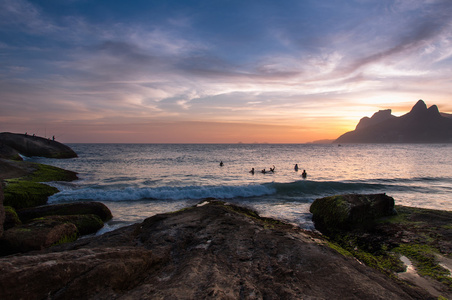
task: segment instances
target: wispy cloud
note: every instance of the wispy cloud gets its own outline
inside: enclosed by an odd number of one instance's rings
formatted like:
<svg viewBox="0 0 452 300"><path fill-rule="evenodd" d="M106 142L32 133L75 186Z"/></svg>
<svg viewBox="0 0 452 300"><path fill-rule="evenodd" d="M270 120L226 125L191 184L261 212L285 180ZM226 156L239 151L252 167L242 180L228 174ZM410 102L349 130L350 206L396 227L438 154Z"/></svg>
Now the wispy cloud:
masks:
<svg viewBox="0 0 452 300"><path fill-rule="evenodd" d="M387 98L384 103L413 101L431 96L436 104L447 106L451 83L450 74L452 51L452 1L424 0L372 2L358 0L339 4L335 1L309 2L290 1L279 4L264 2L259 4L236 2L183 5L167 6L166 2L148 2L121 14L121 4L114 2L104 7L100 5L91 10L85 1L60 3L62 14L42 3L22 0L0 0L0 115L5 121L33 119L39 122L71 120L75 122L110 122L131 120L229 122L282 125L299 124L301 116L310 122L327 116L340 123L344 113L356 118L360 111L381 108L381 98Z"/></svg>

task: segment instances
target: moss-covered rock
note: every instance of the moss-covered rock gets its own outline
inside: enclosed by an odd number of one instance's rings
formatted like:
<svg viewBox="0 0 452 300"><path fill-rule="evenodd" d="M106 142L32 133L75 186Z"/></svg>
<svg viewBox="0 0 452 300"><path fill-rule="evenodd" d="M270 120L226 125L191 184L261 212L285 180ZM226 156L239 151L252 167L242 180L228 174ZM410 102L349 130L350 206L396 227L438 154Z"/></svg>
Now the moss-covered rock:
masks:
<svg viewBox="0 0 452 300"><path fill-rule="evenodd" d="M40 218L26 224L14 227L5 231L0 241L0 255L7 255L15 253L22 253L34 250L39 250L50 247L50 246L76 240L78 236L78 231L76 226L71 223L67 223L52 219Z"/></svg>
<svg viewBox="0 0 452 300"><path fill-rule="evenodd" d="M76 173L74 172L51 166L33 163L26 163L26 167L33 170L27 175L19 178L9 179L5 180L6 185L4 193L5 195L5 205L14 207L16 210L26 208L38 206L46 204L48 197L58 192L58 189L42 183L42 182L57 181L71 181L77 179Z"/></svg>
<svg viewBox="0 0 452 300"><path fill-rule="evenodd" d="M19 210L18 211L19 218L24 222L37 218L46 216L67 215L83 215L92 214L97 216L104 222L109 221L112 217L111 211L103 203L97 202L77 202L75 203L67 203L63 204L47 205L36 207Z"/></svg>
<svg viewBox="0 0 452 300"><path fill-rule="evenodd" d="M36 169L31 175L23 178L35 182L40 182L61 181L71 181L79 179L76 172L71 171L48 165L42 164L34 164Z"/></svg>
<svg viewBox="0 0 452 300"><path fill-rule="evenodd" d="M452 279L450 271L441 266L440 262L449 261L452 257L452 212L401 206L394 206L399 214L377 219L373 226L366 228L358 226L347 229L341 227L336 230L321 231L330 241L330 245L341 253L349 253L365 264L381 271L392 277L396 277L396 273L405 271L405 267L399 256L406 256L414 265L419 275L434 280L440 294L444 292L448 295L452 295Z"/></svg>
<svg viewBox="0 0 452 300"><path fill-rule="evenodd" d="M22 223L17 214L14 208L10 206L6 206L4 207L5 211L5 215L4 230L8 230L7 229L23 224Z"/></svg>
<svg viewBox="0 0 452 300"><path fill-rule="evenodd" d="M310 207L310 211L313 215L313 220L317 229L323 232L352 229L357 227L366 228L373 226L378 219L382 217L395 214L394 207L394 199L384 194L371 194L367 195L351 194L349 195L340 195L316 199Z"/></svg>
<svg viewBox="0 0 452 300"><path fill-rule="evenodd" d="M5 197L4 201L5 205L11 206L17 210L20 209L43 205L47 203L48 197L58 192L58 189L41 183L22 180L8 180L5 189L4 193Z"/></svg>
<svg viewBox="0 0 452 300"><path fill-rule="evenodd" d="M42 218L45 219L52 220L63 223L72 223L77 227L79 235L81 236L95 233L104 226L103 222L97 215L91 214L86 214L82 215L69 215L49 216Z"/></svg>

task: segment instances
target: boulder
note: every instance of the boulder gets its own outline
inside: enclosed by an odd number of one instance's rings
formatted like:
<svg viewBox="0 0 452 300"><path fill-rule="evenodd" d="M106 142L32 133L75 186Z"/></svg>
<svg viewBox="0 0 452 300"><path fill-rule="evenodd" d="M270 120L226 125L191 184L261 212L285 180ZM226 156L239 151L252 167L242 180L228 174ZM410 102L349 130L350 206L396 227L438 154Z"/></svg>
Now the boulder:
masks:
<svg viewBox="0 0 452 300"><path fill-rule="evenodd" d="M58 189L42 183L37 182L18 180L13 181L8 181L5 190L5 200L4 204L13 207L17 210L25 208L33 207L46 204L49 196L50 196L58 192Z"/></svg>
<svg viewBox="0 0 452 300"><path fill-rule="evenodd" d="M19 134L4 132L0 134L0 142L15 150L23 155L28 156L36 156L52 158L70 158L77 157L77 154L69 147L56 141L36 136L32 136L25 134Z"/></svg>
<svg viewBox="0 0 452 300"><path fill-rule="evenodd" d="M92 214L85 214L81 215L77 215L51 216L44 217L44 219L51 220L58 222L65 223L70 223L74 224L77 228L79 235L81 236L95 233L104 226L104 222L96 215Z"/></svg>
<svg viewBox="0 0 452 300"><path fill-rule="evenodd" d="M128 247L81 249L68 252L40 254L23 256L11 256L0 260L0 292L3 300L13 299L116 299L121 291L132 289L146 278L147 274L152 273L155 263L152 252L147 249Z"/></svg>
<svg viewBox="0 0 452 300"><path fill-rule="evenodd" d="M5 144L0 142L0 158L12 160L22 161L22 157L20 156L18 151L11 147Z"/></svg>
<svg viewBox="0 0 452 300"><path fill-rule="evenodd" d="M51 246L76 240L78 236L77 227L71 223L65 223L58 220L40 218L28 223L5 230L3 235L0 239L0 255L9 255L15 253L23 253L35 250L39 250L47 248Z"/></svg>
<svg viewBox="0 0 452 300"><path fill-rule="evenodd" d="M46 216L65 215L81 215L92 214L98 216L104 223L112 218L111 212L107 206L102 203L98 202L77 202L75 203L68 203L62 204L46 205L18 210L17 212L22 222L26 222L33 219Z"/></svg>
<svg viewBox="0 0 452 300"><path fill-rule="evenodd" d="M333 232L339 230L347 230L359 228L368 228L374 225L376 220L382 217L393 215L395 214L394 205L394 199L384 194L369 194L365 195L355 194L350 194L346 195L341 195L333 196L317 199L311 204L310 211L313 215L313 219L316 229L322 232Z"/></svg>
<svg viewBox="0 0 452 300"><path fill-rule="evenodd" d="M5 220L3 226L5 231L11 228L22 224L22 223L17 214L14 208L10 206L4 206L5 214Z"/></svg>
<svg viewBox="0 0 452 300"><path fill-rule="evenodd" d="M419 289L399 282L358 262L355 258L343 256L329 247L322 237L276 220L261 217L248 209L224 203L209 201L209 204L151 217L141 223L122 228L96 237L83 239L51 248L42 253L17 257L0 258L0 267L5 273L0 273L0 295L2 291L3 278L15 286L11 289L6 285L7 293L5 299L28 298L32 294L35 298L65 299L70 298L99 299L436 299ZM31 293L17 287L27 285ZM92 268L76 271L88 264ZM136 254L127 252L135 249ZM100 249L106 252L97 254ZM48 273L48 277L41 276Z"/></svg>
<svg viewBox="0 0 452 300"><path fill-rule="evenodd" d="M48 165L26 162L22 162L0 159L0 179L5 179L6 185L4 192L5 200L4 204L19 209L47 204L48 197L58 192L57 188L44 184L41 182L60 181L71 181L77 179L77 173Z"/></svg>

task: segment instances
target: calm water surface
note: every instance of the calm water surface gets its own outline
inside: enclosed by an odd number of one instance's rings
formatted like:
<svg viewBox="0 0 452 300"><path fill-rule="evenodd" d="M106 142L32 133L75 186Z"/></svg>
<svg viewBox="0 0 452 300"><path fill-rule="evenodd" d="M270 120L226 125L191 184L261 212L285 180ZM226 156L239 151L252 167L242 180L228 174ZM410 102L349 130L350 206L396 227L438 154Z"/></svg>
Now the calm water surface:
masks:
<svg viewBox="0 0 452 300"><path fill-rule="evenodd" d="M80 180L69 183L53 183L61 192L48 199L52 203L93 200L103 202L112 210L114 217L105 230L140 221L155 214L172 211L198 203L202 198L213 197L252 207L265 216L273 217L293 223L305 228L312 228L309 206L316 198L343 193L386 193L394 198L397 204L445 210L452 210L452 144L373 144L339 145L283 144L218 144L68 144L79 154L78 158L61 160L40 158L27 158L31 160L78 172ZM269 168L275 166L275 173L261 174L260 170ZM305 180L300 176L303 169L309 174ZM248 173L254 167L256 174ZM296 163L300 171L293 170ZM219 162L223 160L224 166L220 167Z"/></svg>

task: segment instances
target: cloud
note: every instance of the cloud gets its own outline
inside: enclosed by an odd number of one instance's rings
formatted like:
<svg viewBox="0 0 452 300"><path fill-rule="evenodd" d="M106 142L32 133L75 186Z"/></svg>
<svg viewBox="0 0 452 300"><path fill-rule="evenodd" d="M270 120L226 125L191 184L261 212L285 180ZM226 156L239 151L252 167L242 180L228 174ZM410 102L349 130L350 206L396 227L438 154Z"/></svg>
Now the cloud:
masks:
<svg viewBox="0 0 452 300"><path fill-rule="evenodd" d="M0 50L0 100L2 117L61 121L65 119L83 122L125 122L132 119L180 122L197 120L280 125L327 117L343 113L355 116L360 109L372 112L386 97L408 99L429 98L416 94L429 93L442 100L450 91L450 73L452 50L452 1L354 1L339 4L335 1L274 3L270 1L260 4L232 2L169 6L150 1L123 11L116 10L122 4L114 3L108 6L86 6L84 1L61 4L65 9L51 8L39 2L0 0ZM371 104L360 105L368 100Z"/></svg>
<svg viewBox="0 0 452 300"><path fill-rule="evenodd" d="M59 27L49 20L38 7L27 1L23 0L0 0L0 24L4 27L3 31L7 28L10 30L16 30L19 28L23 31L35 34L44 34L57 31Z"/></svg>

